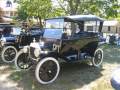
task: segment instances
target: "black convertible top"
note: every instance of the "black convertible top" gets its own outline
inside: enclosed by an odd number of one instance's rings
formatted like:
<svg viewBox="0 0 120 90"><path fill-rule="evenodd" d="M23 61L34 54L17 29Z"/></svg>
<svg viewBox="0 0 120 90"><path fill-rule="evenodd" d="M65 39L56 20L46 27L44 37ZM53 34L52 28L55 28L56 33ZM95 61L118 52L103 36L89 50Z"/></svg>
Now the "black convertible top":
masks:
<svg viewBox="0 0 120 90"><path fill-rule="evenodd" d="M65 16L74 20L81 21L99 21L103 22L104 20L101 18L97 16L93 15L74 15L70 16Z"/></svg>
<svg viewBox="0 0 120 90"><path fill-rule="evenodd" d="M98 21L102 22L105 21L101 18L95 15L70 15L72 16L68 16L58 17L46 19L46 20L53 19L64 19L68 21L79 21L77 22L82 21Z"/></svg>

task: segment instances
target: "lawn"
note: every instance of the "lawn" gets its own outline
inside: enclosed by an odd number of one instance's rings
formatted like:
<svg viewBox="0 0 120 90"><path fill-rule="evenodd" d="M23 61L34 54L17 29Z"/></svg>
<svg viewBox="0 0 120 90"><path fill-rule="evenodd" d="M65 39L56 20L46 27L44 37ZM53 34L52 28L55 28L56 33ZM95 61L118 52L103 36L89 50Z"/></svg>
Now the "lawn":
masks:
<svg viewBox="0 0 120 90"><path fill-rule="evenodd" d="M103 48L104 52L104 61L102 67L103 68L96 68L86 64L76 63L61 63L61 69L60 74L56 81L54 83L47 85L42 85L37 82L35 77L34 76L34 67L32 70L24 72L17 72L13 64L9 65L1 63L0 66L0 90L37 90L113 90L110 84L110 78L112 71L120 65L120 47L107 45L105 45L100 47Z"/></svg>

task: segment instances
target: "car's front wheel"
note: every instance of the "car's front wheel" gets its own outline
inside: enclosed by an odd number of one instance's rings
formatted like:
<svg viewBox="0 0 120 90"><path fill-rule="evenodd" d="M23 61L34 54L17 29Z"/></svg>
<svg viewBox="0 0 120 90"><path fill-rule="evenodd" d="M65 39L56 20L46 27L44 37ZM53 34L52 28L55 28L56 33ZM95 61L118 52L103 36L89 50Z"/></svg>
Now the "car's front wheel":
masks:
<svg viewBox="0 0 120 90"><path fill-rule="evenodd" d="M94 54L94 58L93 56L92 62L93 66L99 67L102 63L103 61L103 50L99 48L97 49L96 50Z"/></svg>
<svg viewBox="0 0 120 90"><path fill-rule="evenodd" d="M17 55L15 59L15 65L18 70L27 70L31 68L33 64L32 61L29 56L29 53L24 53L24 51L22 50L20 50Z"/></svg>
<svg viewBox="0 0 120 90"><path fill-rule="evenodd" d="M39 61L36 67L35 72L36 79L37 79L39 83L43 84L47 84L51 83L56 80L56 79L58 76L60 69L59 63L56 59L51 57L46 57L48 58L45 58Z"/></svg>
<svg viewBox="0 0 120 90"><path fill-rule="evenodd" d="M7 46L3 48L1 53L1 57L4 62L9 63L13 62L15 59L17 52L16 48L13 46Z"/></svg>

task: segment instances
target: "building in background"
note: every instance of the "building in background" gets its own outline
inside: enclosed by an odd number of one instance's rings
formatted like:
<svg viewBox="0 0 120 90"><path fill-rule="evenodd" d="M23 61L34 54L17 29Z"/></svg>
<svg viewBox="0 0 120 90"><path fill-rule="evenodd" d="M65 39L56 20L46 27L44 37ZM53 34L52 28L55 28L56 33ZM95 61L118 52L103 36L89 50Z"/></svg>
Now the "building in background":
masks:
<svg viewBox="0 0 120 90"><path fill-rule="evenodd" d="M116 20L106 20L105 22L104 20L102 31L104 33L113 33L114 34L119 33L120 35L120 22ZM94 32L98 31L98 27L97 28L96 25L98 26L99 24L99 23L96 24L95 22L93 23L87 23L84 28L86 31L94 31Z"/></svg>
<svg viewBox="0 0 120 90"><path fill-rule="evenodd" d="M110 43L109 42L111 36L116 38L117 41L119 37L120 39L120 22L116 20L107 20L105 21L104 21L102 29L103 38L107 39L106 40L106 43ZM87 31L94 32L98 32L99 26L98 28L99 24L100 23L92 22L94 23L87 22L89 23L86 23L84 28L86 32Z"/></svg>
<svg viewBox="0 0 120 90"><path fill-rule="evenodd" d="M10 18L17 16L17 9L18 5L15 1L14 3L14 0L0 0L0 7L2 14L1 16L5 23L6 22L11 22L12 19Z"/></svg>
<svg viewBox="0 0 120 90"><path fill-rule="evenodd" d="M17 10L18 4L13 1L15 0L0 0L0 9L1 7L4 14L4 16L8 16L9 17L18 15L17 14Z"/></svg>
<svg viewBox="0 0 120 90"><path fill-rule="evenodd" d="M104 33L120 33L120 22L116 20L111 20L113 21L105 21L103 25L103 29L102 29Z"/></svg>

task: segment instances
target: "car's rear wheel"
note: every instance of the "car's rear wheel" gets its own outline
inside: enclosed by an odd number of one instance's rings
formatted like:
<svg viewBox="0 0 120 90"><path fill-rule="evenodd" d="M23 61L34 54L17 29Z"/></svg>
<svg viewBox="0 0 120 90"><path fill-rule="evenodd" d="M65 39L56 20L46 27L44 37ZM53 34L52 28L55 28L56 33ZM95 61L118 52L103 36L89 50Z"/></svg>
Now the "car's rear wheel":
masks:
<svg viewBox="0 0 120 90"><path fill-rule="evenodd" d="M13 46L7 46L3 48L1 53L1 57L4 62L9 63L13 62L15 59L17 52L16 48Z"/></svg>
<svg viewBox="0 0 120 90"><path fill-rule="evenodd" d="M96 50L94 54L94 58L93 56L92 62L93 66L99 67L102 63L103 61L103 50L99 48L97 49Z"/></svg>
<svg viewBox="0 0 120 90"><path fill-rule="evenodd" d="M36 67L35 72L36 79L37 79L39 83L43 84L47 84L51 83L56 80L56 79L58 76L60 69L60 67L58 61L54 58L50 57L46 57L48 58L45 58L39 61Z"/></svg>
<svg viewBox="0 0 120 90"><path fill-rule="evenodd" d="M23 50L20 50L17 55L15 59L15 65L18 70L27 70L31 68L33 63L32 64L32 60L30 58L28 53L24 53Z"/></svg>

